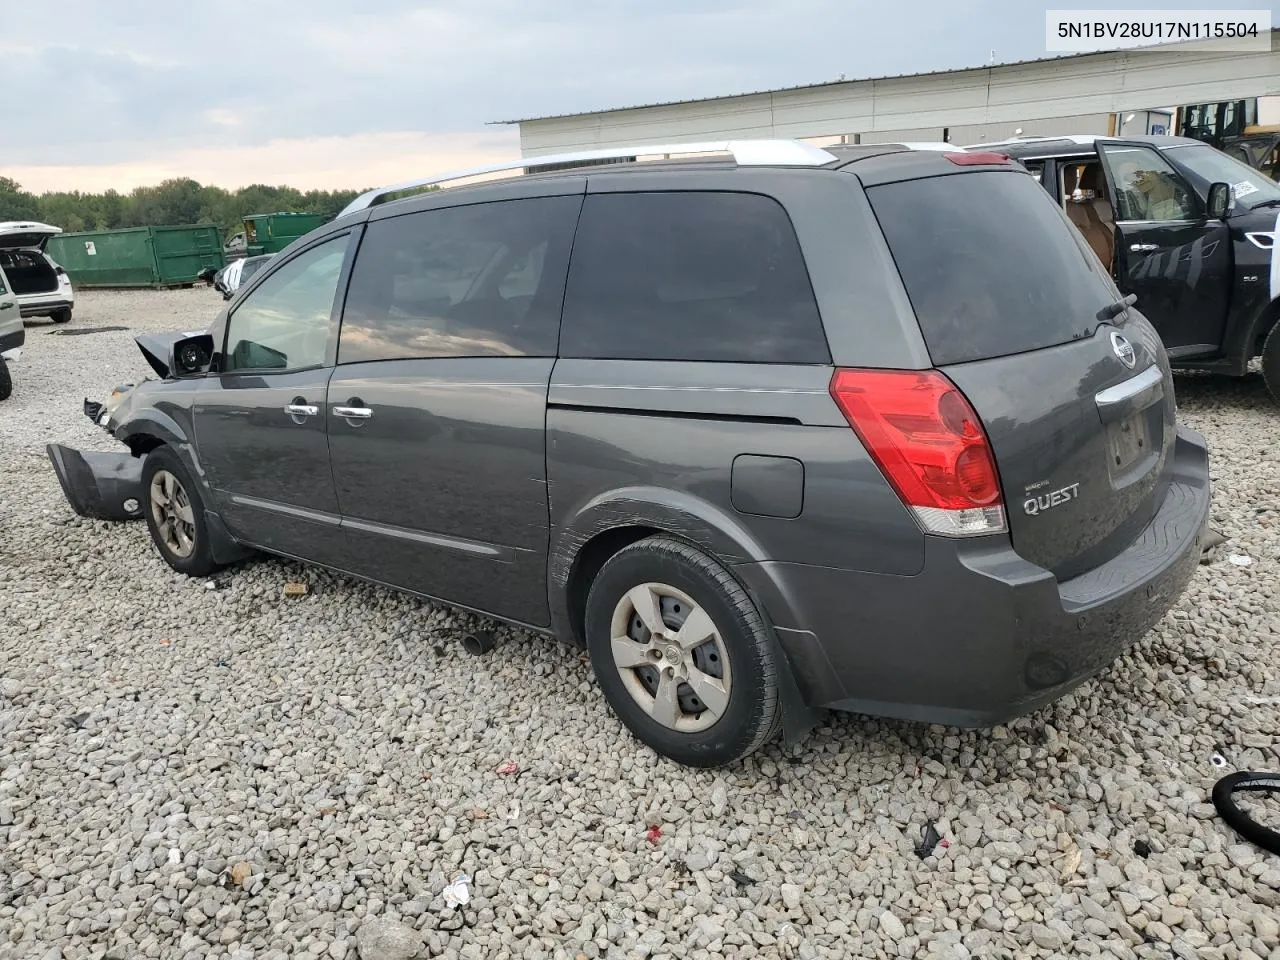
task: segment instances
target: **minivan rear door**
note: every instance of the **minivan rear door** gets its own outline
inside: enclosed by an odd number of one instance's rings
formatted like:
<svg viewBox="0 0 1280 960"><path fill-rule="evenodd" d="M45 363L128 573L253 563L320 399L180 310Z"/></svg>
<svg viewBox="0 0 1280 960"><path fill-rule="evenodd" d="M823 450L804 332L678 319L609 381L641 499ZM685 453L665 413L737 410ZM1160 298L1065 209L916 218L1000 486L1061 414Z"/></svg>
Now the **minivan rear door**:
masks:
<svg viewBox="0 0 1280 960"><path fill-rule="evenodd" d="M1119 141L1097 141L1110 188L1116 221L1115 276L1123 292L1137 294L1137 306L1156 328L1173 358L1212 355L1220 350L1232 287L1232 246L1226 222L1206 218L1204 203L1192 187L1161 153L1149 144Z"/></svg>
<svg viewBox="0 0 1280 960"><path fill-rule="evenodd" d="M1025 558L1066 579L1099 564L1123 549L1155 514L1175 436L1171 381L1158 336L1135 310L1124 311L1119 292L1061 209L1031 177L1012 165L870 186L867 193L896 262L933 361L964 393L984 423L1000 476L1013 546Z"/></svg>

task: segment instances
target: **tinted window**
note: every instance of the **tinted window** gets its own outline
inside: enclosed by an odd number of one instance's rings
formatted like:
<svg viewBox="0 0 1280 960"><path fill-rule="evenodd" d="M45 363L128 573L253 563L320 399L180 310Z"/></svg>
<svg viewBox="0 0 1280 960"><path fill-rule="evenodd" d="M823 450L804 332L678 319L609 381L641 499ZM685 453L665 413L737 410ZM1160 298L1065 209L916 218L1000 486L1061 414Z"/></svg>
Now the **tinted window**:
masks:
<svg viewBox="0 0 1280 960"><path fill-rule="evenodd" d="M294 257L262 281L230 315L224 370L291 370L324 365L334 298L350 235L344 235L325 242Z"/></svg>
<svg viewBox="0 0 1280 960"><path fill-rule="evenodd" d="M1012 354L1059 344L1091 333L1098 325L1097 311L1119 298L1108 276L1049 193L1028 176L1015 173L977 172L896 183L868 189L868 194L904 282L933 361L941 365Z"/></svg>
<svg viewBox="0 0 1280 960"><path fill-rule="evenodd" d="M553 197L495 202L421 212L370 223L360 245L346 301L339 345L339 363L411 358L479 356L555 356L569 247L581 198Z"/></svg>
<svg viewBox="0 0 1280 960"><path fill-rule="evenodd" d="M270 257L263 257L261 258L250 258L245 260L241 269L240 283L245 284L263 267L268 263Z"/></svg>
<svg viewBox="0 0 1280 960"><path fill-rule="evenodd" d="M814 297L793 227L781 206L764 196L734 193L637 193L588 196L575 243L564 312L561 356L582 358L797 363L826 363L830 359Z"/></svg>

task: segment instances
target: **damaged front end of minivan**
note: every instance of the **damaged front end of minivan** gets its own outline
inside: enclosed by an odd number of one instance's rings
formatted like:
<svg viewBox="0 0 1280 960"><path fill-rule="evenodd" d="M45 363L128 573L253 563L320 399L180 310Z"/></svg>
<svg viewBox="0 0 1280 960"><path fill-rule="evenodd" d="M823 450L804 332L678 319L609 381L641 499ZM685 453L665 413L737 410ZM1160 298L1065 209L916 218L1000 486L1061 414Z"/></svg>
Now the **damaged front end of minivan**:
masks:
<svg viewBox="0 0 1280 960"><path fill-rule="evenodd" d="M212 339L202 332L177 332L139 336L135 342L158 377L147 376L138 382L116 386L105 401L83 400L83 412L93 423L130 448L117 452L82 450L58 443L47 444L46 450L66 499L76 513L86 518L116 521L136 520L143 517L144 494L142 476L145 449L129 440L135 432L130 428L139 417L147 418L157 394L168 386L175 373L192 373L209 363Z"/></svg>

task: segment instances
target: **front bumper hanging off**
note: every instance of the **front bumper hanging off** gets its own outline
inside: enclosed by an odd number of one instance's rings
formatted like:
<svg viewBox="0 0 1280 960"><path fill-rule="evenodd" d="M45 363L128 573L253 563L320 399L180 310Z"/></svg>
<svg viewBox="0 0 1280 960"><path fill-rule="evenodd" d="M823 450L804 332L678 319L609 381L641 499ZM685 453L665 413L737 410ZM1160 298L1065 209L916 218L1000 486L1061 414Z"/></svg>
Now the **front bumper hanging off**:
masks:
<svg viewBox="0 0 1280 960"><path fill-rule="evenodd" d="M59 444L47 444L46 449L65 497L77 514L88 518L119 521L140 519L143 515L142 460L129 453L82 451Z"/></svg>

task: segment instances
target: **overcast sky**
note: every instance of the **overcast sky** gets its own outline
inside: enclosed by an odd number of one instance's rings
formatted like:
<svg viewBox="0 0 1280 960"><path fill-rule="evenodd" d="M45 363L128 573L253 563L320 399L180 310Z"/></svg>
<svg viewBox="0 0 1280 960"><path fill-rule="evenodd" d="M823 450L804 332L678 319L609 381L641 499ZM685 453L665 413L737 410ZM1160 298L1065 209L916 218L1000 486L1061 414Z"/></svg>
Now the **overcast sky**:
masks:
<svg viewBox="0 0 1280 960"><path fill-rule="evenodd" d="M0 84L6 103L0 134L0 171L34 190L128 188L178 174L231 187L257 181L329 188L366 186L518 155L516 128L485 126L490 121L718 95L830 80L983 65L993 49L999 62L1044 56L1044 7L1021 0L917 0L912 4L859 0L601 0L576 3L527 0L458 0L448 5L396 0L270 0L194 3L175 0L64 0L20 3L4 0L0 48ZM1163 0L1162 7L1197 8L1214 4ZM1121 9L1134 5L1093 0L1091 8Z"/></svg>

